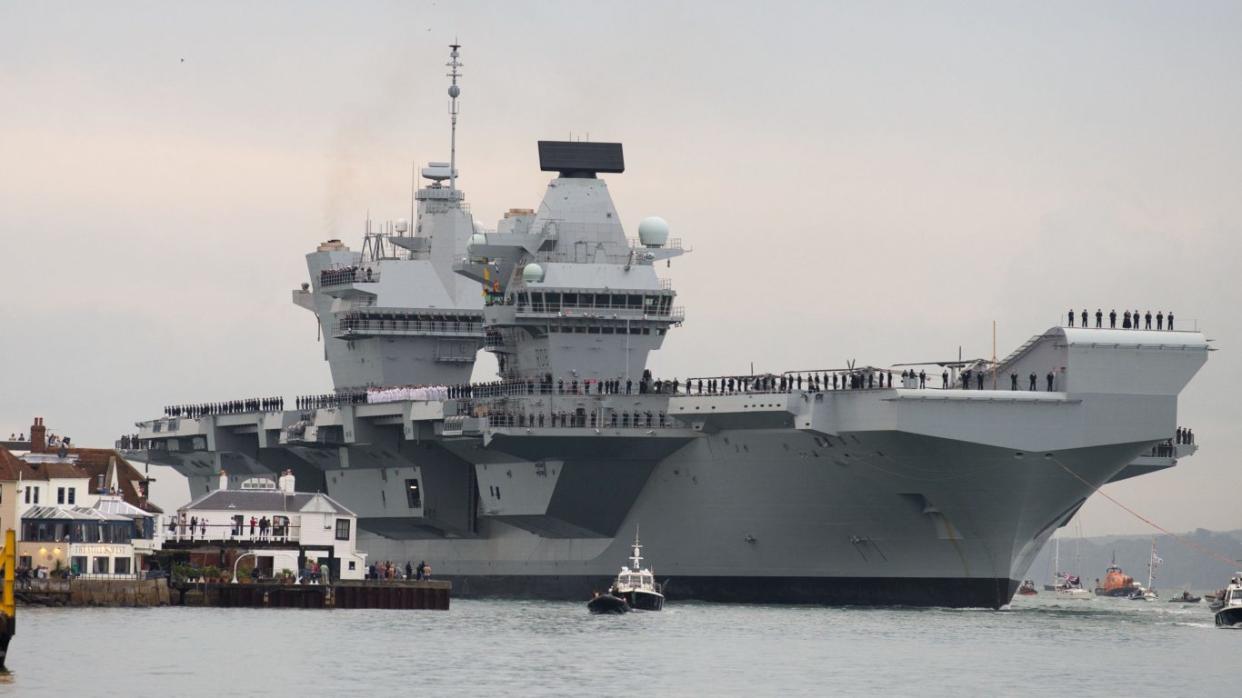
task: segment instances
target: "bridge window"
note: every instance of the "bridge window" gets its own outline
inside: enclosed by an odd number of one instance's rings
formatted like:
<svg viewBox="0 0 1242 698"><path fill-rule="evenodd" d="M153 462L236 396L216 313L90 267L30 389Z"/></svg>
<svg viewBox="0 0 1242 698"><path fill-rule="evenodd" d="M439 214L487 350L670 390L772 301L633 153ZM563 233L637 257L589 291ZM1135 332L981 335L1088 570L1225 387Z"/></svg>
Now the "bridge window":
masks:
<svg viewBox="0 0 1242 698"><path fill-rule="evenodd" d="M406 487L407 501L409 508L421 508L421 491L418 479L408 479L405 481Z"/></svg>

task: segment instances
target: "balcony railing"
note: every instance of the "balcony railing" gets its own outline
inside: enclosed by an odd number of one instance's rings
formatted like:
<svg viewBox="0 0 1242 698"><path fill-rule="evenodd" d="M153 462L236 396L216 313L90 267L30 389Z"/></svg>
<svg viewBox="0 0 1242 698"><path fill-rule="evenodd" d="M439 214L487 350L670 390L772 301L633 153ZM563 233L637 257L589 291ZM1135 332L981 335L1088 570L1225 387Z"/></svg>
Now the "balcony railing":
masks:
<svg viewBox="0 0 1242 698"><path fill-rule="evenodd" d="M351 313L338 318L334 326L334 336L340 338L374 336L448 336L478 338L483 336L484 329L482 321L472 321L437 319L429 319L424 315L395 313L377 314L357 314Z"/></svg>
<svg viewBox="0 0 1242 698"><path fill-rule="evenodd" d="M295 543L299 541L299 526L291 524L279 525L269 525L266 531L261 530L257 522L251 526L248 516L243 524L224 523L226 524L196 522L194 526L175 517L162 517L161 523L164 534L163 539L165 543L198 543L211 544L232 542L237 543L272 544Z"/></svg>
<svg viewBox="0 0 1242 698"><path fill-rule="evenodd" d="M337 267L321 270L320 277L320 288L325 288L358 283L370 283L380 281L380 266L375 266L353 266Z"/></svg>

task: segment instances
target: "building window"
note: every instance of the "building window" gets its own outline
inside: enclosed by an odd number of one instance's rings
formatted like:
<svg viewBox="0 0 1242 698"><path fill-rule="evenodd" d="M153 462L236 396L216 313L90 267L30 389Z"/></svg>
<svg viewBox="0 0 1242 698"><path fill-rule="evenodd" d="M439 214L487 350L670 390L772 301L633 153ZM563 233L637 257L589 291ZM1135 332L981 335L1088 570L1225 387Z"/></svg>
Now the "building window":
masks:
<svg viewBox="0 0 1242 698"><path fill-rule="evenodd" d="M84 573L87 568L87 557L83 556L73 556L70 560L71 571L76 575Z"/></svg>
<svg viewBox="0 0 1242 698"><path fill-rule="evenodd" d="M67 503L71 505L76 504L76 488L72 487L67 488Z"/></svg>
<svg viewBox="0 0 1242 698"><path fill-rule="evenodd" d="M348 564L348 568L351 572L356 570L356 565L355 561L351 560Z"/></svg>
<svg viewBox="0 0 1242 698"><path fill-rule="evenodd" d="M349 519L336 519L335 539L341 541L348 541L350 537L350 523Z"/></svg>
<svg viewBox="0 0 1242 698"><path fill-rule="evenodd" d="M92 573L97 574L109 574L110 558L106 557L93 557L93 566Z"/></svg>
<svg viewBox="0 0 1242 698"><path fill-rule="evenodd" d="M64 487L59 487L57 494L57 504L65 504L65 498L66 492Z"/></svg>
<svg viewBox="0 0 1242 698"><path fill-rule="evenodd" d="M418 479L406 479L406 485L407 499L409 508L421 508L421 492Z"/></svg>
<svg viewBox="0 0 1242 698"><path fill-rule="evenodd" d="M116 557L114 560L114 574L130 574L131 568L131 559L127 557Z"/></svg>

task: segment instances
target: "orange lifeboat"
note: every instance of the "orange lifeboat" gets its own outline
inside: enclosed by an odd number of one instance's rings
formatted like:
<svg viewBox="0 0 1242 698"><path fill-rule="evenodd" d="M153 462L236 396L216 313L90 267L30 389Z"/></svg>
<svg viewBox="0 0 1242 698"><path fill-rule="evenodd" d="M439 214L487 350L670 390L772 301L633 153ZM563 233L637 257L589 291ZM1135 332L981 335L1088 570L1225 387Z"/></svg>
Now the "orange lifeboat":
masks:
<svg viewBox="0 0 1242 698"><path fill-rule="evenodd" d="M1125 574L1121 568L1114 563L1109 566L1102 584L1096 587L1095 594L1105 596L1127 597L1138 587L1131 576Z"/></svg>

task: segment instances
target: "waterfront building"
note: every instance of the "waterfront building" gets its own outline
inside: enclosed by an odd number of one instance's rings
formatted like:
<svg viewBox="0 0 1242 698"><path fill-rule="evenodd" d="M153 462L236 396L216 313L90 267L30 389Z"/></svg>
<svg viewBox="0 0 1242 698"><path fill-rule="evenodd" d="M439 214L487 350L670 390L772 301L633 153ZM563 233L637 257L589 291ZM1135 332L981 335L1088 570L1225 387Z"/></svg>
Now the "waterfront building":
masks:
<svg viewBox="0 0 1242 698"><path fill-rule="evenodd" d="M24 511L18 547L19 568L35 570L42 568L50 572L67 569L76 576L89 575L110 578L127 578L140 574L141 562L136 553L133 540L142 533L142 524L123 514L115 514L84 506L34 506Z"/></svg>
<svg viewBox="0 0 1242 698"><path fill-rule="evenodd" d="M366 568L366 554L356 551L356 514L323 493L296 492L294 475L287 469L276 481L261 477L244 480L239 488L229 489L227 473L221 471L219 487L178 509L176 515L164 519L162 532L166 547L203 551L214 555L222 562L253 556L253 566L265 577L277 576L282 570L303 571L312 559L329 572L331 579L363 579ZM222 552L226 547L234 550L236 554L226 555Z"/></svg>

